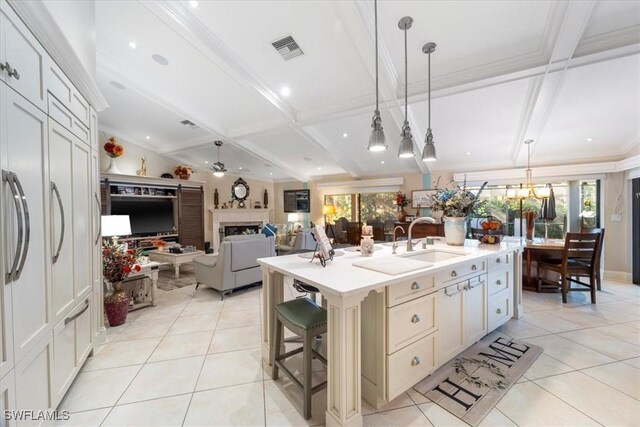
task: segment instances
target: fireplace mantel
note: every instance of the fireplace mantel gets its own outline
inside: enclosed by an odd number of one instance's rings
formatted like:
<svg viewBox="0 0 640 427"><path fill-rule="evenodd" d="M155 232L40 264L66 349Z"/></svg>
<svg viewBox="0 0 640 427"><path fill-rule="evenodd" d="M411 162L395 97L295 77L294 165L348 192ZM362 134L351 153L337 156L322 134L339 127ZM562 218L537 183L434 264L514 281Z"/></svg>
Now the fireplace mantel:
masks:
<svg viewBox="0 0 640 427"><path fill-rule="evenodd" d="M227 223L239 224L246 223L261 223L264 227L269 221L270 210L266 209L257 209L245 208L243 209L208 209L212 213L213 233L213 248L216 253L219 251L220 243L220 227Z"/></svg>

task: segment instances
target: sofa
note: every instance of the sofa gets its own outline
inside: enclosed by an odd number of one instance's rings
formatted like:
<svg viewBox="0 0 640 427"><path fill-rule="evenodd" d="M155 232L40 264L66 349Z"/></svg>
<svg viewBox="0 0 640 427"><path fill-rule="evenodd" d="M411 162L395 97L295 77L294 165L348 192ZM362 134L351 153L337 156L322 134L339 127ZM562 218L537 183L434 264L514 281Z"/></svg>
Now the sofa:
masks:
<svg viewBox="0 0 640 427"><path fill-rule="evenodd" d="M309 228L299 228L294 238L292 246L284 245L279 245L279 254L287 254L291 252L302 251L313 251L316 247L316 242Z"/></svg>
<svg viewBox="0 0 640 427"><path fill-rule="evenodd" d="M218 291L223 299L235 289L253 284L260 283L262 279L261 269L256 259L275 256L275 243L273 235L268 237L261 233L259 234L231 236L225 237L221 243L218 255L206 255L197 257L193 260L197 284L196 289L202 284Z"/></svg>

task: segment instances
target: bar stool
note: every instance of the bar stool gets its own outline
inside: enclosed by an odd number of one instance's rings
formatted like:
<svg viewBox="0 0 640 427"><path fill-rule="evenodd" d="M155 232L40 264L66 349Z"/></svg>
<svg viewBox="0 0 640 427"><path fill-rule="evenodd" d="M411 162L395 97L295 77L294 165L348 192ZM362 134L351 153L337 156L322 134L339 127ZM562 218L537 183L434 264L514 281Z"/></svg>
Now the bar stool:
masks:
<svg viewBox="0 0 640 427"><path fill-rule="evenodd" d="M311 418L311 396L326 387L327 381L312 387L312 357L316 357L326 366L327 360L312 347L312 342L315 337L327 331L327 311L307 298L300 298L278 304L274 307L276 311L273 335L274 340L272 348L271 359L273 363L272 372L272 379L277 381L279 369L282 369L292 382L302 389L304 395L303 406L303 414L306 420ZM303 337L303 346L280 355L280 348L283 342L282 329L283 325L294 333ZM285 365L282 361L301 352L303 353L303 383L301 383Z"/></svg>

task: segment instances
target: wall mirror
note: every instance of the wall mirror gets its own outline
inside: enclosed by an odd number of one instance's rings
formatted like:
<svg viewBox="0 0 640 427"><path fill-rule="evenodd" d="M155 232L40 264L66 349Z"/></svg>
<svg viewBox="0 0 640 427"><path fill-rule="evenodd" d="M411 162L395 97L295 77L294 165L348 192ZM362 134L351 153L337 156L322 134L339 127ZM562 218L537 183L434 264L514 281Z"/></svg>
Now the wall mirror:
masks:
<svg viewBox="0 0 640 427"><path fill-rule="evenodd" d="M250 189L247 183L242 178L238 178L232 185L232 195L233 199L238 201L238 208L245 208L245 204L244 202L250 194Z"/></svg>

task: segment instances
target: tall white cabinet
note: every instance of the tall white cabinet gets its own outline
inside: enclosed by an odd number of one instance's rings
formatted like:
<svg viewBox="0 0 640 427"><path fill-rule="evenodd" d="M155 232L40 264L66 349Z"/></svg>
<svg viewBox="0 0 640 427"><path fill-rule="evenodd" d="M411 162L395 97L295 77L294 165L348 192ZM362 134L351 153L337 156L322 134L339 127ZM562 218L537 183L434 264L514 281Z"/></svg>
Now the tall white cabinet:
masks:
<svg viewBox="0 0 640 427"><path fill-rule="evenodd" d="M2 174L0 195L0 410L44 410L56 408L92 350L100 323L96 320L102 309L95 295L100 296L101 277L100 260L100 215L97 125L97 115L5 1L0 0L0 130L0 167ZM32 421L2 420L9 425L35 425Z"/></svg>

